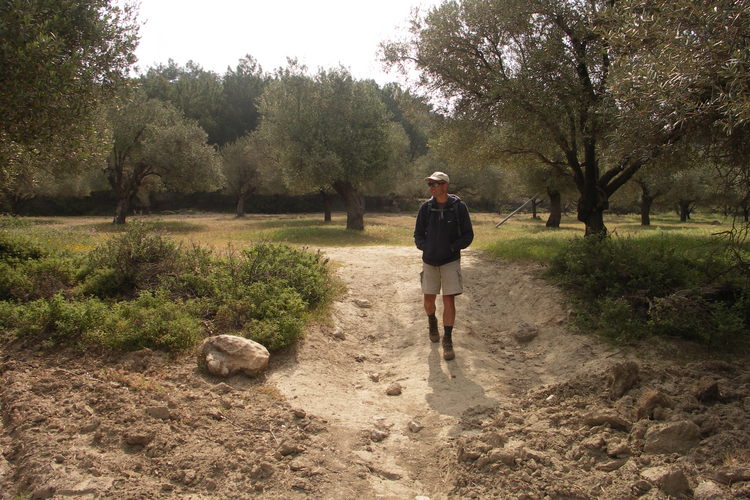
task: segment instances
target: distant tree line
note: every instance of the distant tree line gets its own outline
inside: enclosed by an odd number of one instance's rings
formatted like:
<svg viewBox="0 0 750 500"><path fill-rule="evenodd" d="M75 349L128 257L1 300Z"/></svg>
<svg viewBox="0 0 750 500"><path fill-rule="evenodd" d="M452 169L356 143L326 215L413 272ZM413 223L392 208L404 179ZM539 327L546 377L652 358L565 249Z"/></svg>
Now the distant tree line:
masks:
<svg viewBox="0 0 750 500"><path fill-rule="evenodd" d="M113 222L120 223L157 193L221 193L232 198L236 216L243 216L253 196L315 196L328 220L334 197L347 213L347 229L364 229L365 196L410 200L426 196L421 178L435 170L449 171L457 194L495 207L538 194L549 211L547 225L556 228L571 202L588 235L606 235L604 214L612 206L633 207L646 225L654 208L674 207L685 221L698 205L750 218L750 177L748 155L750 7L734 0L590 0L464 0L445 3L413 17L407 39L382 43L383 63L418 70L420 85L413 90L354 78L344 67L312 71L295 61L267 73L250 54L220 75L191 62L182 67L171 60L130 77L139 28L134 7L109 0L10 0L0 5L0 110L0 211L16 212L24 201L42 196L83 196L102 191L111 192Z"/></svg>

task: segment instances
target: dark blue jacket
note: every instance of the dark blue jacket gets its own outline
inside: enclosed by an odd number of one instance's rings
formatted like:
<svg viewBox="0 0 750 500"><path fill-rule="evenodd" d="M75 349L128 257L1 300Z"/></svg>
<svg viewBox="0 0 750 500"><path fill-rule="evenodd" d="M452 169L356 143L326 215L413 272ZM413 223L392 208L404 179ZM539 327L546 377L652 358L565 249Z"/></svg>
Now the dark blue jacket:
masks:
<svg viewBox="0 0 750 500"><path fill-rule="evenodd" d="M457 195L449 194L449 199L443 208L438 208L435 198L431 198L420 207L417 217L414 233L415 244L423 253L422 259L425 263L435 266L440 266L460 259L460 250L469 246L473 240L474 235L468 209L461 199Z"/></svg>

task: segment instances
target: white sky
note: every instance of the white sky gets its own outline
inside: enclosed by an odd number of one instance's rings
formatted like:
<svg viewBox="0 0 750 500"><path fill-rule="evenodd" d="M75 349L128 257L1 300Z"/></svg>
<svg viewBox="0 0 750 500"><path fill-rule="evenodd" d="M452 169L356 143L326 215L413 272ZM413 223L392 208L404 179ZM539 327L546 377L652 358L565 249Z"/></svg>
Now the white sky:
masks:
<svg viewBox="0 0 750 500"><path fill-rule="evenodd" d="M223 75L228 67L235 67L239 59L247 54L253 55L267 73L286 65L286 57L295 57L313 72L319 68L348 67L356 79L372 78L381 84L403 80L395 72L387 74L376 56L381 41L404 38L412 8L417 7L424 11L430 7L439 4L441 0L171 0L140 0L139 19L141 23L139 47L136 51L140 71L172 59L182 66L190 59L207 69Z"/></svg>

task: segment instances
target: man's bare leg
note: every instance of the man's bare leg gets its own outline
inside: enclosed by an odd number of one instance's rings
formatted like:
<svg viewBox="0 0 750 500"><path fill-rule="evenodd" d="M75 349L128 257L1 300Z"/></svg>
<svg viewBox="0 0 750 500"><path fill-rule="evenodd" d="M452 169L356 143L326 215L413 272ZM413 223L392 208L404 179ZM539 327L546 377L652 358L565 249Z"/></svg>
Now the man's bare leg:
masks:
<svg viewBox="0 0 750 500"><path fill-rule="evenodd" d="M452 341L452 331L455 320L456 311L455 308L455 295L443 295L443 311L444 333L442 345L443 345L443 356L445 360L451 360L455 358L455 354L453 350Z"/></svg>
<svg viewBox="0 0 750 500"><path fill-rule="evenodd" d="M428 317L429 331L429 337L432 342L438 342L440 339L436 314L436 294L424 294L424 308Z"/></svg>

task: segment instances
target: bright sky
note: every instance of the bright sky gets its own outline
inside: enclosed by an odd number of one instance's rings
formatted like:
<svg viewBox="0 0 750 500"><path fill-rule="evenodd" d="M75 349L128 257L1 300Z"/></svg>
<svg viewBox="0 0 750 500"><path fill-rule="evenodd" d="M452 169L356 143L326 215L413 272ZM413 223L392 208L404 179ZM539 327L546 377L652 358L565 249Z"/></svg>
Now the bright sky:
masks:
<svg viewBox="0 0 750 500"><path fill-rule="evenodd" d="M171 58L182 66L190 59L207 69L223 75L228 66L235 67L239 59L247 54L253 55L267 73L286 65L286 57L295 57L313 72L320 68L346 66L357 79L373 78L381 84L403 80L395 73L387 74L376 56L381 41L404 38L412 8L419 7L423 12L442 0L164 0L140 0L141 40L136 53L141 71Z"/></svg>

